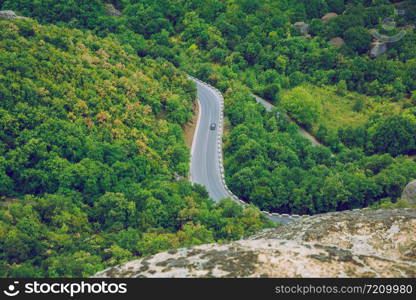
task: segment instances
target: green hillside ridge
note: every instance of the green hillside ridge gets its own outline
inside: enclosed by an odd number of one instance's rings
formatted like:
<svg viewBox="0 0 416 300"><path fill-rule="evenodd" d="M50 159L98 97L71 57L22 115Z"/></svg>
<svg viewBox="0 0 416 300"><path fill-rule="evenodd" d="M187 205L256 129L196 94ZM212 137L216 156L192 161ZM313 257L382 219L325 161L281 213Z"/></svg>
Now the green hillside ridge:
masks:
<svg viewBox="0 0 416 300"><path fill-rule="evenodd" d="M226 112L233 128L224 141L226 181L231 190L242 199L253 203L262 209L277 212L304 214L311 214L367 207L378 202L386 203L390 201L397 202L405 185L416 177L416 163L403 156L393 157L388 154L367 154L361 149L357 147L351 150L343 146L335 156L327 147L314 147L305 139L298 134L296 126L288 122L279 108L267 113L263 107L256 104L247 88L235 83L225 94ZM394 134L395 130L405 130L397 125L390 126L390 131L382 127L377 130L387 135ZM403 120L396 116L388 121L399 123Z"/></svg>
<svg viewBox="0 0 416 300"><path fill-rule="evenodd" d="M355 159L359 170L345 172L371 178L395 161L391 156L412 155L416 152L416 123L414 103L416 86L414 73L416 58L414 43L416 36L410 25L414 24L415 0L406 1L400 5L407 12L402 16L395 16L394 8L395 1L334 0L294 1L247 0L227 1L174 1L136 0L112 1L122 12L122 17L107 16L101 1L11 1L5 0L2 7L28 14L45 23L52 22L60 25L92 30L101 36L110 36L131 47L135 54L169 60L183 70L213 84L226 93L226 113L232 124L230 135L238 135L238 125L243 122L254 130L265 126L273 135L261 145L266 149L277 142L274 136L286 133L281 129L267 124L269 116L262 115L247 121L254 108L248 92L241 83L249 87L252 91L286 109L299 123L307 128L315 127L316 134L337 156L324 164L329 151L318 149L311 152L324 152L311 159L307 143L301 141L295 129L284 136L285 144L291 145L294 160L290 163L278 155L286 146L276 154L266 154L272 163L262 159L260 153L250 155L258 148L242 135L242 140L225 152L226 161L233 161L233 167L227 170L228 176L236 176L235 172L243 170L247 164L254 164L259 171L266 174L282 163L288 168L297 167L304 171L323 164L332 170L349 169L348 163ZM269 199L277 195L277 199L284 199L284 210L280 204L266 205L266 200L255 200L247 190L238 189L238 185L231 184L232 190L243 198L272 210L309 213L365 206L374 201L389 198L395 202L407 181L414 177L414 164L403 158L398 158L409 169L399 178L377 182L381 192L374 187L367 187L371 194L361 197L357 204L351 197L355 192L348 191L338 200L328 199L333 204L321 206L324 192L314 180L310 183L316 191L317 200L303 197L310 191L301 192L295 206L289 197L300 188L296 181L286 185L287 192L281 192L268 180L258 188L264 189L256 198ZM375 114L362 118L367 120L361 125L334 129L324 123L332 122L314 102L321 101L312 91L295 95L284 104L284 91L300 89L305 83L318 87L335 86L337 93L353 93L352 104L334 101L326 107L336 111L345 110L347 115L353 115L348 106L353 110L362 110L360 99L367 96L379 99L387 106L396 102L407 105L406 109L390 114ZM400 26L409 25L405 37L390 46L386 54L374 59L369 56L371 38L367 29L376 28L382 31L381 20L394 16ZM371 160L373 154L380 155L385 163L369 172L362 168L361 157ZM311 39L306 38L292 25L298 21L310 22ZM337 34L347 41L340 50L328 44L328 40ZM339 15L328 22L322 22L321 18L331 10ZM245 151L247 160L234 160ZM235 86L243 90L243 94L236 94ZM335 179L345 186L345 180ZM253 158L260 156L260 162Z"/></svg>
<svg viewBox="0 0 416 300"><path fill-rule="evenodd" d="M77 277L90 276L100 269L140 256L152 254L168 249L216 241L235 239L269 225L254 207L243 208L227 200L215 206L202 186L193 186L185 180L176 181L177 175L187 177L189 165L189 152L184 143L182 127L190 118L196 87L170 63L149 58L140 58L111 38L100 39L90 33L53 26L45 26L29 19L0 21L0 198L0 277Z"/></svg>
<svg viewBox="0 0 416 300"><path fill-rule="evenodd" d="M357 93L344 90L336 86L318 86L305 83L292 89L283 91L281 96L282 100L282 105L298 123L310 121L311 122L303 125L309 128L314 135L319 137L323 130L327 131L327 136L337 135L337 132L346 128L350 128L354 129L361 126L365 126L372 118L385 118L389 116L398 115L402 113L411 112L409 108L413 105L408 101L411 99L403 99L398 102L389 101L389 99L381 97L372 97ZM314 118L309 118L305 106L308 106L311 110L315 106L317 116ZM306 119L301 118L305 115ZM325 139L325 136L321 138Z"/></svg>
<svg viewBox="0 0 416 300"><path fill-rule="evenodd" d="M74 247L68 252L75 257L79 249L93 252L93 267L112 264L131 255L145 255L189 243L236 238L264 226L253 207L244 212L227 202L215 209L203 188L173 179L187 175L189 156L183 142L182 126L190 119L195 87L187 81L184 72L210 83L222 91L225 99L225 113L229 126L224 141L224 161L227 184L236 195L262 209L283 213L311 214L371 206L378 207L405 206L399 196L405 185L416 178L416 162L409 159L416 154L416 31L416 0L399 1L335 0L110 0L122 13L121 17L108 16L102 0L2 0L0 9L11 9L44 25L52 23L60 27L38 25L32 21L1 22L10 38L2 38L1 42L9 45L0 64L9 71L0 72L0 94L2 102L1 120L0 171L8 214L25 210L12 208L19 203L31 203L28 215L49 194L64 196L77 204L91 226L97 245ZM70 263L62 263L64 250L42 248L20 232L22 215L11 223L7 216L0 237L8 237L9 245L21 243L24 254L13 254L13 247L0 253L6 257L1 270L7 276L26 274L53 276L79 276L93 271L73 270ZM375 58L370 55L372 39L370 28L391 36L405 29L407 34L397 42L388 44L387 52ZM285 112L314 134L326 146L313 148L284 117ZM113 213L118 221L114 228L125 228L119 237L101 214L113 207L121 207ZM254 102L252 92L276 104L277 108L270 113ZM300 21L308 23L310 37L305 37L293 24ZM381 22L388 17L396 19L397 27L391 31L384 29ZM341 37L346 44L338 49L328 42L333 37ZM326 23L320 19L330 11L339 15ZM54 223L46 223L45 227L58 240ZM137 214L130 221L129 217L131 202L135 203ZM49 38L38 36L41 29L55 33ZM405 10L404 16L394 14L395 6ZM11 199L33 193L22 202ZM43 50L26 54L35 40L34 48ZM49 57L54 58L48 51L60 53L48 65ZM105 192L122 193L107 198ZM43 253L43 257L31 256L27 253ZM57 264L67 266L58 271L54 269Z"/></svg>

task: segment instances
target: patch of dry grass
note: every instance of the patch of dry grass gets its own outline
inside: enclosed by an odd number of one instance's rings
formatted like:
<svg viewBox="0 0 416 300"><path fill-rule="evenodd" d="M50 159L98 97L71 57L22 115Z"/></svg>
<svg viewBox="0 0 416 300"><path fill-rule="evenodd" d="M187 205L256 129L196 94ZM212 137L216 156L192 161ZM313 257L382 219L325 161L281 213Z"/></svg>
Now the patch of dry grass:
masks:
<svg viewBox="0 0 416 300"><path fill-rule="evenodd" d="M314 97L320 99L322 106L322 113L318 122L313 125L312 133L316 133L320 125L324 126L330 131L335 131L339 128L344 128L348 126L357 127L367 122L370 117L375 114L386 115L391 115L400 113L403 109L403 104L405 100L401 102L391 102L387 99L369 97L365 95L351 92L338 93L336 87L330 86L321 87L305 84L304 87ZM361 109L358 109L358 103L361 102ZM283 92L287 93L288 91Z"/></svg>

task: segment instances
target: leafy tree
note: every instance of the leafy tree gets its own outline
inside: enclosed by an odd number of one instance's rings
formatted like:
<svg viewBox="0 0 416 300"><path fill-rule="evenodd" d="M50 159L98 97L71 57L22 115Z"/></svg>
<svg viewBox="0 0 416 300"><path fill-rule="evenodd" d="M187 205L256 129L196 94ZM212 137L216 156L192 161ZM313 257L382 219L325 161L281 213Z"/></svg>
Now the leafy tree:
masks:
<svg viewBox="0 0 416 300"><path fill-rule="evenodd" d="M46 23L69 22L75 26L84 26L91 29L95 27L99 18L104 12L104 6L102 1L96 0L89 1L83 0L78 1L72 0L67 1L57 0L32 1L22 0L17 1L3 0L3 9L10 9L18 12L25 16L31 15L41 20Z"/></svg>
<svg viewBox="0 0 416 300"><path fill-rule="evenodd" d="M397 115L388 118L382 121L377 127L374 132L372 136L372 142L377 152L386 152L391 154L395 156L400 154L404 154L413 152L416 148L416 123L409 119L399 115Z"/></svg>
<svg viewBox="0 0 416 300"><path fill-rule="evenodd" d="M269 211L308 214L363 207L376 203L396 203L405 184L416 177L414 161L389 155L414 154L414 111L411 107L411 93L416 90L415 33L409 30L404 38L389 46L388 54L373 60L367 56L371 38L366 31L394 12L390 1L344 1L340 0L292 1L208 1L136 0L110 1L123 11L122 17L107 16L103 1L49 1L1 0L2 9L14 9L18 14L39 20L18 19L0 22L0 177L2 184L0 194L5 202L0 209L0 277L71 277L90 276L98 270L133 258L174 248L209 242L238 239L270 225L253 205L243 209L229 199L215 206L204 187L174 180L178 174L187 177L190 152L185 148L182 128L191 118L196 86L186 78L185 71L213 84L224 92L230 133L224 137L226 179L231 189L241 198ZM321 86L337 85L337 94L348 99L349 91L374 96L374 101L386 108L391 101L402 111L396 120L390 118L399 112L382 109L361 126L334 131L324 126L319 118L324 102L297 86L305 82ZM298 134L296 125L288 122L283 110L308 129L319 130L319 137L331 148L313 147ZM279 105L278 109L267 112L253 100L252 91ZM400 26L414 22L415 2L406 2L406 15L397 19ZM298 21L310 23L310 39L301 38L293 24ZM347 44L339 49L328 45L327 40L342 37ZM320 21L322 15L330 11L340 14L325 25ZM353 107L365 115L368 109L357 102Z"/></svg>
<svg viewBox="0 0 416 300"><path fill-rule="evenodd" d="M44 26L31 19L20 19L0 22L0 99L0 194L4 202L0 209L0 277L87 277L106 267L127 261L136 256L147 255L174 248L238 238L271 225L254 209L249 213L231 205L215 205L203 187L193 185L183 180L173 181L177 175L187 176L189 168L189 150L185 147L182 127L190 120L197 87L186 78L186 74L162 58L144 57L156 40L161 49L170 46L171 23L162 18L161 13L175 17L175 11L168 8L162 12L154 7L147 10L156 18L154 23L133 23L128 28L140 31L144 25L154 40L148 41L128 30L101 39L91 33L55 26ZM52 16L38 16L42 22L67 19L56 14L60 4L62 14L66 14L74 3L48 2L25 3L35 10L26 13L36 15L43 4L50 4ZM217 32L208 30L207 45L218 43L218 49L223 49ZM82 25L69 19L67 26L92 27L104 34L105 30L94 25ZM88 3L80 1L78 9L87 14ZM128 19L142 12L131 9ZM93 9L83 23L94 17ZM23 1L12 5L24 5Z"/></svg>
<svg viewBox="0 0 416 300"><path fill-rule="evenodd" d="M367 52L369 49L370 44L372 39L371 35L368 31L368 30L363 27L356 26L358 27L352 27L346 30L344 34L344 37L346 42L348 46L349 47L355 51L360 54Z"/></svg>
<svg viewBox="0 0 416 300"><path fill-rule="evenodd" d="M114 230L119 230L123 227L127 227L133 225L134 219L136 214L136 210L135 203L126 199L123 194L111 193L106 193L97 200L94 204L94 212L98 221L106 228L110 228Z"/></svg>
<svg viewBox="0 0 416 300"><path fill-rule="evenodd" d="M297 87L287 94L283 96L282 100L282 104L291 116L301 124L309 128L318 120L320 113L322 109L319 99L314 99L308 92L308 91L301 87Z"/></svg>

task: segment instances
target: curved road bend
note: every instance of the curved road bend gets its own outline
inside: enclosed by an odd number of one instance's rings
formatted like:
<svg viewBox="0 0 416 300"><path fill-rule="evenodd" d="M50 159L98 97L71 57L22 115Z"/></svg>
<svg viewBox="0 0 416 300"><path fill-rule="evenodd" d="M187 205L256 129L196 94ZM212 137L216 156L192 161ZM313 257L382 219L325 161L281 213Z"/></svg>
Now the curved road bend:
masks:
<svg viewBox="0 0 416 300"><path fill-rule="evenodd" d="M222 118L221 104L221 100L219 96L212 88L196 81L197 87L197 95L199 100L200 110L199 118L192 145L191 156L190 182L197 183L205 186L211 198L217 202L220 200L231 196L226 189L221 178L219 158L219 148L222 141L221 137L222 133L222 124L219 123ZM282 223L288 223L294 220L290 217L266 215L270 219L275 222ZM212 123L216 123L217 127L214 131L209 128Z"/></svg>
<svg viewBox="0 0 416 300"><path fill-rule="evenodd" d="M200 113L198 125L195 134L192 147L191 160L191 182L204 185L207 189L211 198L216 202L229 196L225 188L222 183L220 169L218 147L218 139L220 139L220 130L221 102L217 94L210 88L196 81L197 87L197 94L200 106ZM210 130L210 126L213 122L217 125L215 130Z"/></svg>

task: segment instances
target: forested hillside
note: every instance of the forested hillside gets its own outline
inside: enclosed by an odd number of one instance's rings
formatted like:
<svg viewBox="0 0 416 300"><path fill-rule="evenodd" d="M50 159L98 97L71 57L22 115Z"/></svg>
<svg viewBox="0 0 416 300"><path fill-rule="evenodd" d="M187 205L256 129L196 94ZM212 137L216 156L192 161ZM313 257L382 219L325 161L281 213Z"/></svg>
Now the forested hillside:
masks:
<svg viewBox="0 0 416 300"><path fill-rule="evenodd" d="M228 183L231 189L244 200L254 203L262 209L278 212L309 214L366 207L379 201L384 202L397 201L404 186L416 176L416 163L403 156L394 158L389 154L366 155L360 148L342 150L334 156L329 149L324 147L313 147L310 142L299 135L296 126L288 122L283 113L277 109L271 112L267 112L253 101L249 90L237 84L226 91L227 111L233 129L225 141L225 167Z"/></svg>
<svg viewBox="0 0 416 300"><path fill-rule="evenodd" d="M235 204L226 201L215 207L203 187L192 185L185 180L189 166L189 151L185 146L181 126L191 118L192 103L195 97L195 86L169 62L137 57L131 48L124 48L115 40L110 38L100 39L91 34L76 30L40 25L32 20L0 21L0 197L0 276L20 277L29 276L63 277L88 276L107 266L125 261L137 256L147 255L173 248L222 240L235 239L266 226L258 211L249 207L243 210Z"/></svg>
<svg viewBox="0 0 416 300"><path fill-rule="evenodd" d="M13 9L45 23L51 22L66 26L91 29L101 36L110 35L131 46L139 56L163 57L182 69L212 83L225 91L229 85L229 81L237 78L257 94L283 107L300 125L310 130L334 151L339 151L342 146L363 148L366 153L415 154L416 138L408 138L403 145L402 139L415 134L416 69L415 30L416 1L360 0L278 0L195 1L183 0L135 0L111 1L122 13L122 17L114 17L107 15L104 1L68 1L58 0L28 1L22 0L14 1L4 0L3 8ZM306 83L324 88L328 86L335 87L334 95L340 96L353 103L351 110L362 111L368 121L364 123L353 121L345 128L334 127L324 121L343 104L335 102L329 108L320 98L296 88ZM393 43L388 43L387 52L375 59L370 54L373 38L369 30L375 30L385 36L394 36L402 31L406 34ZM400 118L396 119L405 129L379 135L376 129L389 123L392 113L388 104L397 102ZM303 22L309 25L306 36L293 25L297 22ZM375 111L367 110L374 102L382 104L383 109ZM340 38L343 42L339 49L331 44L332 38ZM394 18L395 22L386 27L383 21L387 18ZM286 90L293 90L288 101L284 96ZM345 129L357 141L353 143L345 133ZM343 120L343 115L339 114L333 123ZM327 13L332 13L332 18L327 17Z"/></svg>
<svg viewBox="0 0 416 300"><path fill-rule="evenodd" d="M405 205L399 199L403 187L416 177L416 32L416 0L399 1L377 0L114 0L110 1L64 0L2 0L0 6L39 21L1 21L0 74L1 121L0 157L1 195L5 196L0 237L3 241L1 273L5 276L18 276L22 274L53 276L81 276L103 266L126 260L132 255L144 255L185 244L235 238L265 225L252 207L243 212L227 201L214 208L203 188L175 179L188 173L189 154L184 145L181 126L190 119L195 89L182 72L186 72L212 84L224 92L226 117L229 125L224 141L226 180L235 195L261 208L276 212L309 214L377 205ZM387 37L406 32L397 41L387 44L384 54L372 56L374 30ZM325 146L313 148L286 119L285 113L316 136ZM276 110L267 112L253 100L252 92L278 105ZM122 16L110 16L106 7L111 2ZM309 25L306 32L299 31L300 22ZM395 23L384 24L385 18L394 18Z"/></svg>

